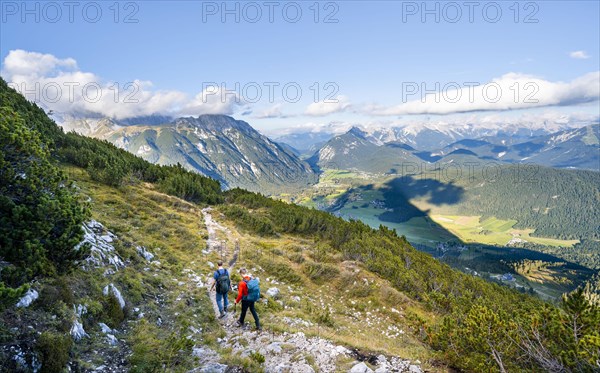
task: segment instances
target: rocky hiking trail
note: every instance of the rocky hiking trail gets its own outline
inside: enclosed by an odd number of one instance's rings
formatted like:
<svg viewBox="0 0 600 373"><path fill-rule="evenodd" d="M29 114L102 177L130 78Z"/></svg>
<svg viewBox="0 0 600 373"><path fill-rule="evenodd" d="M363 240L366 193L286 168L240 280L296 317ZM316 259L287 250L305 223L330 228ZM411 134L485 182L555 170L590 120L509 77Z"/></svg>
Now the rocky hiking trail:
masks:
<svg viewBox="0 0 600 373"><path fill-rule="evenodd" d="M265 312L269 302L282 302L277 298L279 288L263 289L263 297L256 306L264 329L259 331L237 327L236 322L242 309L239 305L235 311L231 303L227 316L219 320L214 292L209 291L212 280L212 270L205 274L185 267L181 273L186 277L170 276L170 271L163 269L160 259L161 249L156 247L151 251L132 242L128 244L140 258L136 265L130 256L124 259L118 252L114 244L120 241L124 247L128 240L118 237L97 221L92 220L84 225L85 237L83 243L90 244L90 254L82 263L82 269L97 277L104 296L113 295L122 311L128 308L130 319L113 328L103 323L86 323L89 299L74 303L70 331L79 358L69 363L69 371L98 372L124 372L131 369L132 346L131 339L132 332L140 322L155 325L154 329L175 330L177 323L175 318L181 310L175 307L186 301L186 296L195 288L201 293L207 291L214 313L224 332L221 338L216 339L221 348L213 349L201 343L199 326L190 327L186 338L196 342L192 352L198 360L190 372L219 373L241 372L245 370L235 363L224 364L225 360L217 350L221 350L232 357L247 357L260 363L265 372L291 373L316 372L373 372L372 366L375 372L421 372L418 361L412 364L409 360L381 355L363 355L358 351L334 343L335 335L329 334L321 328L316 336L303 333L316 325L312 321ZM236 237L236 233L214 220L210 207L202 210L203 218L208 234L203 254L216 253L228 265L229 271L233 274L242 256ZM174 290L158 287L141 302L133 303L122 290L124 284L117 279L128 269L147 273L152 277L164 277L164 282ZM40 371L39 361L30 359L31 352L26 345L13 345L5 347L15 363L25 371ZM17 308L26 309L40 297L39 288L30 290L18 303ZM32 321L28 329L33 331L40 325ZM245 321L253 325L253 317L249 312ZM266 278L262 285L280 283ZM263 270L259 268L248 268L256 275ZM269 325L278 325L277 332ZM215 267L213 263L208 262L208 267ZM189 316L195 318L192 312Z"/></svg>
<svg viewBox="0 0 600 373"><path fill-rule="evenodd" d="M263 366L266 372L281 373L338 372L346 371L356 373L373 372L363 361L367 361L378 368L374 372L407 372L421 373L419 365L412 365L410 361L396 357L387 357L383 355L367 357L322 337L308 337L302 332L275 332L267 327L262 331L251 330L237 326L241 305L234 311L233 301L229 306L229 311L226 316L220 319L214 291L210 291L210 282L206 282L206 287L216 316L226 333L225 337L217 340L223 348L231 349L233 355L238 354L243 357L262 356L264 360ZM229 274L233 273L240 253L239 242L235 241L234 250L230 255L228 248L232 245L224 245L218 238L218 231L223 232L227 237L231 237L229 230L215 221L211 213L212 208L204 208L202 212L208 235L206 246L206 252L218 250L223 262L228 264ZM193 371L198 372L235 372L238 368L233 368L221 363L219 353L208 348L199 347L194 349L194 353L200 360L200 367ZM350 368L343 369L338 366L338 359L355 362L349 364ZM255 322L249 311L246 317L246 324ZM261 304L257 308L262 324Z"/></svg>

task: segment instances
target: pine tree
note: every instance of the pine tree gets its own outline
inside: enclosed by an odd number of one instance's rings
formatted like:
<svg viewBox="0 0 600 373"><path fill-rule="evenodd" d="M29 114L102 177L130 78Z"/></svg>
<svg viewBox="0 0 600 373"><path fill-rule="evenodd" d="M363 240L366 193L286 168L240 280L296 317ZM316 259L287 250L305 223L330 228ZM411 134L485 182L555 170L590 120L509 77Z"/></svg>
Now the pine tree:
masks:
<svg viewBox="0 0 600 373"><path fill-rule="evenodd" d="M1 107L0 115L0 258L10 264L1 271L2 279L10 286L19 286L38 275L66 272L72 266L73 261L81 257L83 251L75 251L74 246L81 241L83 234L81 225L87 215L86 211L78 202L71 186L67 183L65 175L51 161L48 146L42 141L38 132L29 128L19 114L6 107Z"/></svg>
<svg viewBox="0 0 600 373"><path fill-rule="evenodd" d="M584 290L581 286L573 292L564 296L562 302L562 307L567 316L563 319L563 340L566 346L561 352L561 356L567 365L577 370L585 370L597 364L600 359L600 308L589 301L585 295Z"/></svg>

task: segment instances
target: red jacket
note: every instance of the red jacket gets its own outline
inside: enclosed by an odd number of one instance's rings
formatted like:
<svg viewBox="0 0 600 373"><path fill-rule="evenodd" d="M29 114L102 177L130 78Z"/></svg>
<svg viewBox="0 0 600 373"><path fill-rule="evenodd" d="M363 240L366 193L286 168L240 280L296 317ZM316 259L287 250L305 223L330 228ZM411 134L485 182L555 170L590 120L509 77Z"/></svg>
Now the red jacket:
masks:
<svg viewBox="0 0 600 373"><path fill-rule="evenodd" d="M243 299L241 298L248 295L248 290L247 283L251 278L248 276L244 276L242 281L239 282L238 287L238 295L235 302L238 303Z"/></svg>

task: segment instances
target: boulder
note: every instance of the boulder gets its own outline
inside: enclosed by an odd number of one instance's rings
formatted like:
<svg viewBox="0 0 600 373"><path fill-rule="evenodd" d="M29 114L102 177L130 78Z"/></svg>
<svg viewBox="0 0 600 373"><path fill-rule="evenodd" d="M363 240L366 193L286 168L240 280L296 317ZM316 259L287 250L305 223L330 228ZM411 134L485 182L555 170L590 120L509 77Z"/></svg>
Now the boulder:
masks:
<svg viewBox="0 0 600 373"><path fill-rule="evenodd" d="M273 288L269 288L266 293L269 297L275 298L279 296L280 292L280 291L278 288L274 287Z"/></svg>
<svg viewBox="0 0 600 373"><path fill-rule="evenodd" d="M350 373L373 373L373 370L368 367L364 362L360 362L352 367L349 372Z"/></svg>
<svg viewBox="0 0 600 373"><path fill-rule="evenodd" d="M282 348L279 342L273 342L266 347L266 351L276 354L280 354L282 352Z"/></svg>
<svg viewBox="0 0 600 373"><path fill-rule="evenodd" d="M102 333L106 334L111 333L113 332L111 328L104 323L100 322L98 325L100 326Z"/></svg>
<svg viewBox="0 0 600 373"><path fill-rule="evenodd" d="M108 284L103 290L103 295L107 296L111 293L113 294L118 301L122 310L125 306L125 302L120 292L113 283Z"/></svg>
<svg viewBox="0 0 600 373"><path fill-rule="evenodd" d="M116 346L118 344L118 340L117 339L113 334L106 334L106 340L108 344L112 346Z"/></svg>
<svg viewBox="0 0 600 373"><path fill-rule="evenodd" d="M147 251L145 247L138 246L136 249L139 255L149 262L151 262L154 257L154 254L153 254L148 251Z"/></svg>
<svg viewBox="0 0 600 373"><path fill-rule="evenodd" d="M211 362L206 364L201 368L199 372L204 373L225 373L227 370L228 366L226 365L215 362Z"/></svg>
<svg viewBox="0 0 600 373"><path fill-rule="evenodd" d="M70 333L74 340L78 341L84 337L88 336L83 327L82 323L77 320L75 320L71 328Z"/></svg>
<svg viewBox="0 0 600 373"><path fill-rule="evenodd" d="M338 354L345 354L349 353L349 350L346 348L342 346L337 346L336 345L335 350Z"/></svg>
<svg viewBox="0 0 600 373"><path fill-rule="evenodd" d="M16 307L23 307L23 308L27 307L34 301L39 297L39 295L37 291L32 289L29 289L25 295L20 299L16 305Z"/></svg>
<svg viewBox="0 0 600 373"><path fill-rule="evenodd" d="M416 365L410 365L409 368L409 372L412 373L422 373L422 371L420 367Z"/></svg>

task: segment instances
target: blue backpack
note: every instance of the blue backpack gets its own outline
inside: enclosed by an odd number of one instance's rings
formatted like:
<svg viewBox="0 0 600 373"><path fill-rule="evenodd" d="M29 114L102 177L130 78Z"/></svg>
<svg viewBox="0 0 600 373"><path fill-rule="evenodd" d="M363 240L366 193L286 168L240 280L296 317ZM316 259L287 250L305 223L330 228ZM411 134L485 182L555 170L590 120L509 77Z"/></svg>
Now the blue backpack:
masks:
<svg viewBox="0 0 600 373"><path fill-rule="evenodd" d="M259 300L260 296L259 280L255 278L254 278L247 282L248 291L248 295L242 298L246 299L244 300L255 302Z"/></svg>

